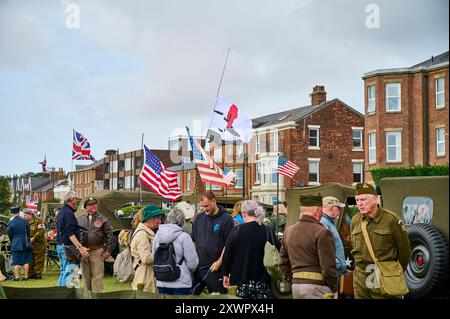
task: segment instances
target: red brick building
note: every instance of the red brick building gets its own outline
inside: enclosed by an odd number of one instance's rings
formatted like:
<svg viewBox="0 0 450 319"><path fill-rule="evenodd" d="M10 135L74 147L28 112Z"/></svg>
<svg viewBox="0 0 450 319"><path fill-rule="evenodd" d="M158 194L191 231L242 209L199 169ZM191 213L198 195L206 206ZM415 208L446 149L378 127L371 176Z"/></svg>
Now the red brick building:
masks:
<svg viewBox="0 0 450 319"><path fill-rule="evenodd" d="M302 187L334 182L350 185L363 180L364 154L363 140L364 132L364 116L360 113L337 98L327 101L324 86L315 86L311 94L311 105L301 107L253 119L253 140L250 146L250 154L254 154L250 174L252 178L251 198L269 204L273 203L276 199L277 176L276 171L278 155L283 155L301 168L292 180L280 174L279 188L280 192L279 199L284 200L285 189L296 187Z"/></svg>
<svg viewBox="0 0 450 319"><path fill-rule="evenodd" d="M449 108L448 103L449 51L408 68L381 69L366 73L363 77L365 90L365 141L366 181L372 181L372 176L369 172L372 168L390 166L407 166L448 163L449 158L448 139L448 128Z"/></svg>

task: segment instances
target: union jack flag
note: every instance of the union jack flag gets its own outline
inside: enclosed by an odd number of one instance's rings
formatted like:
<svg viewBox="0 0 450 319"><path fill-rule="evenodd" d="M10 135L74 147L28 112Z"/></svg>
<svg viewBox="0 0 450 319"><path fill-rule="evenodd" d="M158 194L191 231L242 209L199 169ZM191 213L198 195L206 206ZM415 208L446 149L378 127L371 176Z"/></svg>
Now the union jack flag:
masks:
<svg viewBox="0 0 450 319"><path fill-rule="evenodd" d="M30 209L31 210L37 211L38 209L38 204L39 202L35 200L29 199L27 202L26 207Z"/></svg>
<svg viewBox="0 0 450 319"><path fill-rule="evenodd" d="M94 156L90 155L91 151L90 145L87 139L81 134L73 130L73 142L72 159L75 160L90 160L95 161L95 160Z"/></svg>
<svg viewBox="0 0 450 319"><path fill-rule="evenodd" d="M178 175L177 173L166 169L162 162L158 158L153 152L144 145L145 153L145 160L144 165L139 176L141 182L151 189L155 193L173 202L174 202L181 196L181 192L180 188L177 183Z"/></svg>

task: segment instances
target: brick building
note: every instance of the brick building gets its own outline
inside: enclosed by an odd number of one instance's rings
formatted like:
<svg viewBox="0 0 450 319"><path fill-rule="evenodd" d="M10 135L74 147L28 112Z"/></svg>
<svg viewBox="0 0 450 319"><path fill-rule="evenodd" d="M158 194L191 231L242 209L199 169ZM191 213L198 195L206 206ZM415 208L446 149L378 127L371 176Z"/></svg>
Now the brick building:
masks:
<svg viewBox="0 0 450 319"><path fill-rule="evenodd" d="M411 67L390 69L380 69L366 73L363 77L365 90L365 112L366 116L365 125L365 139L366 181L372 181L372 176L368 173L372 168L390 166L407 166L448 163L449 158L448 139L448 127L449 109L448 105L449 55L448 51Z"/></svg>
<svg viewBox="0 0 450 319"><path fill-rule="evenodd" d="M253 137L249 152L251 159L250 175L252 179L252 186L251 195L253 199L269 204L273 203L276 199L277 176L276 172L278 155L283 155L301 168L292 180L281 175L279 180L280 200L284 200L286 189L294 187L302 187L334 182L350 185L363 180L364 150L363 146L364 116L360 113L337 98L327 101L324 86L315 86L311 95L311 105L301 107L253 119Z"/></svg>
<svg viewBox="0 0 450 319"><path fill-rule="evenodd" d="M104 188L104 158L89 165L76 165L75 170L73 176L73 188L79 198L85 197L99 190Z"/></svg>

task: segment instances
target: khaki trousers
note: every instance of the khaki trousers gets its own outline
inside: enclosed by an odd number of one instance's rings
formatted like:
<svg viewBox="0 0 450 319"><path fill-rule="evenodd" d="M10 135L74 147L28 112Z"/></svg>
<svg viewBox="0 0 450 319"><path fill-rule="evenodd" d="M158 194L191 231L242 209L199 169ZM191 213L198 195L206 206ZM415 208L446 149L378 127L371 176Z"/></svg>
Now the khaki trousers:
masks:
<svg viewBox="0 0 450 319"><path fill-rule="evenodd" d="M332 293L331 289L327 286L326 285L310 284L294 284L296 283L292 284L292 289L293 299L324 299L324 295L328 293Z"/></svg>
<svg viewBox="0 0 450 319"><path fill-rule="evenodd" d="M103 292L103 288L104 268L103 247L95 250L89 250L89 257L81 257L81 268L84 285L85 289L90 290L95 293L99 292Z"/></svg>

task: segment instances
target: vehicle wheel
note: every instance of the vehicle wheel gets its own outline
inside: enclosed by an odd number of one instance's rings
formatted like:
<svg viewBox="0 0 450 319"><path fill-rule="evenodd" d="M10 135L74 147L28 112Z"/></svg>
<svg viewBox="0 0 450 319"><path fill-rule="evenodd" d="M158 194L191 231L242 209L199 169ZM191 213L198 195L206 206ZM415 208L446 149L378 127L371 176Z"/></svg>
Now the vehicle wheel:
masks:
<svg viewBox="0 0 450 319"><path fill-rule="evenodd" d="M408 235L411 247L411 256L405 274L406 281L410 292L410 296L414 298L421 298L434 296L442 291L447 285L448 279L449 253L448 242L443 234L434 226L427 224L413 224L408 231Z"/></svg>
<svg viewBox="0 0 450 319"><path fill-rule="evenodd" d="M271 291L273 295L274 298L279 299L292 299L292 293L290 289L288 292L281 292L280 289L280 280L271 280Z"/></svg>

